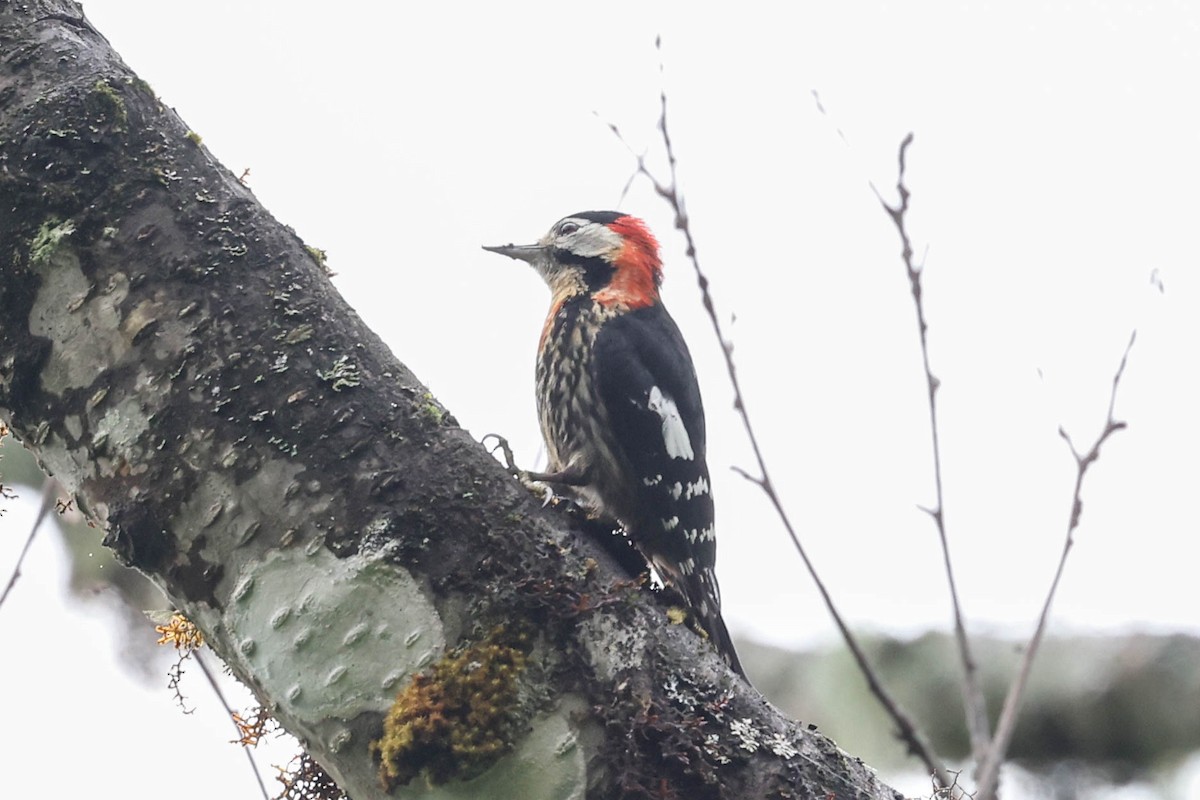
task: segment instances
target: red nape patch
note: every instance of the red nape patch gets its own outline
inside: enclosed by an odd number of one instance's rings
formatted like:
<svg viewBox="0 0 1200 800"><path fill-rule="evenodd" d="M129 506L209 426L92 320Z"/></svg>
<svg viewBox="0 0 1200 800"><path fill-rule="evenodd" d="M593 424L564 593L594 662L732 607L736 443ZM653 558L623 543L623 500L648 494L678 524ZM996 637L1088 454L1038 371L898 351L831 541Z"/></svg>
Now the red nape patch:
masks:
<svg viewBox="0 0 1200 800"><path fill-rule="evenodd" d="M601 305L608 306L620 304L635 308L650 306L658 300L658 291L662 278L662 264L659 254L658 242L643 221L627 214L610 223L608 227L622 237L624 245L613 261L615 272L609 285L593 296Z"/></svg>

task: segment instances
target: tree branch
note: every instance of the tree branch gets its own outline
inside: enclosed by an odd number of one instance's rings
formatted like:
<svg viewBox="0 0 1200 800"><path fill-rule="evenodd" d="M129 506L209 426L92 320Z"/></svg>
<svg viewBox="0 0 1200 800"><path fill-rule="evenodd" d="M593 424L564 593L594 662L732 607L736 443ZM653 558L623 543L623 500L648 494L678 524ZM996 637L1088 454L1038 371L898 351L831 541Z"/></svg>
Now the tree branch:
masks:
<svg viewBox="0 0 1200 800"><path fill-rule="evenodd" d="M894 206L886 202L872 183L872 189L895 226L902 242L902 258L909 281L916 312L924 371L926 377L936 496L934 508L922 508L933 519L938 533L953 611L955 636L962 666L962 691L966 721L974 760L978 764L988 750L990 731L986 703L978 678L978 670L966 630L952 565L945 525L937 398L939 381L931 370L927 336L928 327L924 311L921 279L923 266L914 265L912 245L906 226L910 194L905 182L906 155L914 134L908 133L899 148L897 188L899 202Z"/></svg>
<svg viewBox="0 0 1200 800"><path fill-rule="evenodd" d="M891 798L895 794L825 738L782 716L728 670L706 641L668 618L651 593L619 579L617 566L564 515L540 506L452 417L347 306L296 233L277 223L89 26L79 25L80 7L64 0L0 4L0 376L0 417L61 483L123 561L144 571L199 628L233 673L355 800L381 796L379 757L389 757L387 776L413 798L441 792L440 782L463 784L457 792L489 797L618 796Z"/></svg>
<svg viewBox="0 0 1200 800"><path fill-rule="evenodd" d="M1071 508L1062 552L1034 631L1026 647L1018 672L1007 693L991 745L984 759L979 763L977 777L977 800L992 800L995 796L999 778L999 769L1006 755L1016 725L1016 721L1033 663L1043 638L1051 606L1070 551L1074 543L1074 531L1078 526L1082 510L1081 492L1087 469L1099 458L1101 447L1113 433L1126 428L1126 422L1114 420L1115 401L1120 382L1126 367L1128 356L1136 338L1136 329L1131 335L1113 378L1106 420L1104 427L1088 451L1082 455L1078 452L1066 431L1060 426L1059 433L1067 444L1076 463L1076 475L1071 501Z"/></svg>
<svg viewBox="0 0 1200 800"><path fill-rule="evenodd" d="M192 651L191 655L200 668L215 695L225 711L229 716L231 723L241 739L243 732L234 717L234 711L228 702L215 676L199 649ZM264 800L272 800L263 780L257 764L249 747L243 745L243 750L249 763L257 785Z"/></svg>
<svg viewBox="0 0 1200 800"><path fill-rule="evenodd" d="M21 570L24 560L32 545L41 526L54 503L57 485L57 481L47 479L43 485L41 503L32 525L29 533L3 591L0 595L0 607L2 607L21 575Z"/></svg>

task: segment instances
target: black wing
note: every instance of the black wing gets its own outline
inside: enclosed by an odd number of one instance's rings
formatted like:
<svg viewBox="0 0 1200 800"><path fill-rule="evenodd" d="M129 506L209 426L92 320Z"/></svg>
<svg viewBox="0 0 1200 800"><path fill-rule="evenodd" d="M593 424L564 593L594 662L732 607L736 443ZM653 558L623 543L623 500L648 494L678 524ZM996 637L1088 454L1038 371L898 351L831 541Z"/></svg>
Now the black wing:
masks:
<svg viewBox="0 0 1200 800"><path fill-rule="evenodd" d="M608 321L598 334L594 346L593 377L601 400L607 411L616 442L632 471L628 478L637 508L622 510L632 538L670 579L699 566L711 567L715 561L714 517L706 455L704 411L691 358L676 324L660 304L635 310ZM686 431L686 441L674 435L680 422ZM679 422L668 422L663 415L677 412Z"/></svg>
<svg viewBox="0 0 1200 800"><path fill-rule="evenodd" d="M631 472L625 481L634 499L631 509L618 510L633 541L663 577L680 591L723 657L739 675L746 677L720 612L720 595L715 572L716 550L713 503L707 468L704 413L693 364L678 327L660 304L628 313L609 321L597 335L594 347L593 379L609 417L616 443ZM678 425L686 428L686 437L679 435Z"/></svg>

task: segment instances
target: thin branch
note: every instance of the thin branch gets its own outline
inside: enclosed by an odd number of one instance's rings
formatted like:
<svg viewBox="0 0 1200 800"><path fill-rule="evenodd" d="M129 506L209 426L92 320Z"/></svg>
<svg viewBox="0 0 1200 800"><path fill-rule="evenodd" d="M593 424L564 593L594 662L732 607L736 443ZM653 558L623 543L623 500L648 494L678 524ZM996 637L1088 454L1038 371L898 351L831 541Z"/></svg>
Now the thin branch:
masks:
<svg viewBox="0 0 1200 800"><path fill-rule="evenodd" d="M1082 510L1081 492L1084 479L1088 469L1099 457L1101 448L1111 435L1126 427L1126 422L1114 420L1115 401L1120 382L1126 367L1128 356L1136 338L1136 329L1131 335L1113 379L1105 426L1087 453L1080 454L1066 431L1060 426L1059 433L1066 442L1076 463L1076 474L1065 541L1056 570L1031 639L1025 648L1019 671L1006 696L989 751L978 769L977 797L981 800L993 800L998 783L999 769L1004 759L1015 728L1017 714L1022 702L1033 662L1044 634L1050 609L1070 551L1074 543L1074 533L1079 524Z"/></svg>
<svg viewBox="0 0 1200 800"><path fill-rule="evenodd" d="M948 788L954 785L956 779L940 763L931 746L917 728L912 719L887 691L864 652L837 609L831 596L800 541L768 475L763 478L755 477L738 467L733 467L734 471L750 482L760 487L773 506L823 600L826 607L867 683L869 689L897 726L897 735L908 745L908 752L918 758L933 777L935 788Z"/></svg>
<svg viewBox="0 0 1200 800"><path fill-rule="evenodd" d="M214 675L210 670L199 650L190 651L208 681L213 691L229 716L238 732L240 740L244 733L234 720L234 711L226 699ZM242 747L245 753L264 799L265 800L272 800L263 780L249 747Z"/></svg>
<svg viewBox="0 0 1200 800"><path fill-rule="evenodd" d="M914 136L910 132L900 144L897 189L900 201L894 206L885 201L872 183L871 188L897 229L902 245L902 256L909 281L916 312L923 363L926 379L934 468L936 503L933 508L922 508L934 521L939 537L953 611L955 635L962 664L962 679L961 688L968 731L974 759L978 765L988 750L990 731L986 703L978 678L978 670L967 635L952 565L945 525L942 472L938 418L937 393L940 383L931 370L927 337L928 327L924 311L921 279L924 263L914 265L912 244L906 228L906 217L909 207L910 193L905 184L906 154Z"/></svg>
<svg viewBox="0 0 1200 800"><path fill-rule="evenodd" d="M43 485L41 505L33 523L29 534L3 592L0 596L0 606L2 606L21 575L21 568L24 560L44 520L53 506L58 484L55 479L47 477Z"/></svg>
<svg viewBox="0 0 1200 800"><path fill-rule="evenodd" d="M895 723L899 737L907 744L909 752L919 758L941 786L951 786L954 782L952 777L939 762L932 748L920 733L911 719L885 689L861 648L840 614L799 539L772 481L741 388L732 354L733 346L724 334L709 287L709 281L698 261L697 249L677 180L677 163L667 125L667 98L664 90L660 93L661 109L659 124L669 168L669 183L663 183L647 168L644 157L638 155L630 148L637 162L636 172L649 180L657 194L667 202L674 212L674 226L685 236L686 254L694 269L703 303L722 351L735 398L734 406L740 416L754 455L759 474L754 476L735 466L734 471L761 488L775 510L822 598L825 605L867 682L869 688ZM610 123L610 130L629 148L616 126Z"/></svg>

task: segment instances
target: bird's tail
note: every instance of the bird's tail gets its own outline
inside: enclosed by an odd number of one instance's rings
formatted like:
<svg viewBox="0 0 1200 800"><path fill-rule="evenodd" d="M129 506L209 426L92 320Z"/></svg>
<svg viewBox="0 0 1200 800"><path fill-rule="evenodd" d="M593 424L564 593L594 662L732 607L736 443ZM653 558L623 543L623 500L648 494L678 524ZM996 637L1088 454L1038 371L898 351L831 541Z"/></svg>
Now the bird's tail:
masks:
<svg viewBox="0 0 1200 800"><path fill-rule="evenodd" d="M720 607L720 593L715 574L711 568L703 568L681 578L679 586L695 615L722 657L734 671L744 679L748 680L722 617Z"/></svg>

